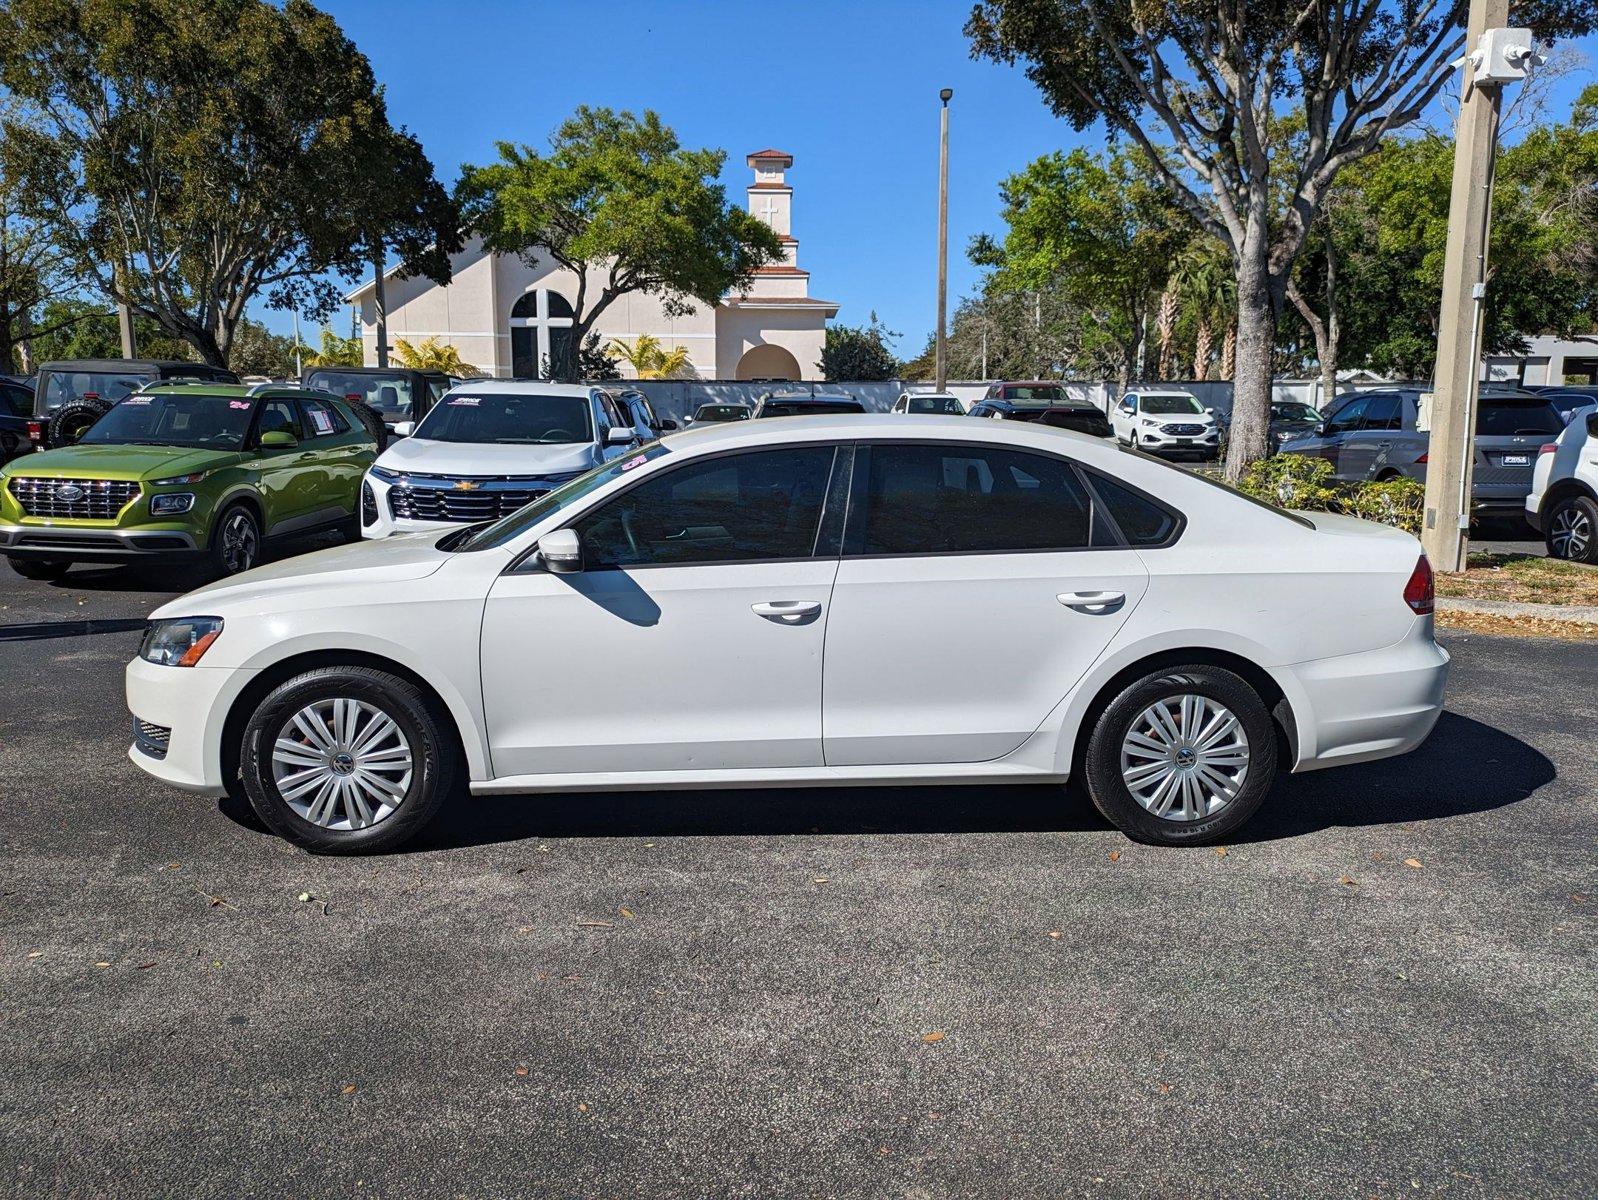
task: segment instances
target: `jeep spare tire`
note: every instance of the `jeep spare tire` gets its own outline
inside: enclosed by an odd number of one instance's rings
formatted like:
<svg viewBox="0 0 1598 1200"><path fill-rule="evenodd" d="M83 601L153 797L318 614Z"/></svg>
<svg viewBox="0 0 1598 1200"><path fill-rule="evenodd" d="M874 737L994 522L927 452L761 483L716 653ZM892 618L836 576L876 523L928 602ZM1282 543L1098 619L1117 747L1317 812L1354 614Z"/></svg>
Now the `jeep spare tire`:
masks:
<svg viewBox="0 0 1598 1200"><path fill-rule="evenodd" d="M386 448L389 435L388 429L381 415L375 408L360 400L348 400L347 404L363 425L368 433L376 442L379 453Z"/></svg>
<svg viewBox="0 0 1598 1200"><path fill-rule="evenodd" d="M92 425L114 407L110 401L99 398L82 398L66 403L54 412L49 419L47 432L50 447L63 447L76 444Z"/></svg>

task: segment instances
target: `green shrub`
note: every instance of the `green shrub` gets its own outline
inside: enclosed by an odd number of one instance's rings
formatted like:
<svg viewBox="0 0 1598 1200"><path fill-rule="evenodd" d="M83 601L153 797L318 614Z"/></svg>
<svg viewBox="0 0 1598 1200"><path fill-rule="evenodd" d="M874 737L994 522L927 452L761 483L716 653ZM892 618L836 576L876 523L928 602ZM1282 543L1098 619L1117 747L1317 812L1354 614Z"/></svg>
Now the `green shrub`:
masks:
<svg viewBox="0 0 1598 1200"><path fill-rule="evenodd" d="M1335 507L1341 496L1332 478L1333 470L1331 463L1323 459L1295 454L1280 454L1251 463L1239 484L1240 490L1252 497L1270 504L1289 509L1326 510Z"/></svg>
<svg viewBox="0 0 1598 1200"><path fill-rule="evenodd" d="M1421 530L1425 493L1425 485L1411 478L1396 478L1389 481L1360 483L1349 488L1343 503L1343 511L1365 520L1391 525L1418 536Z"/></svg>

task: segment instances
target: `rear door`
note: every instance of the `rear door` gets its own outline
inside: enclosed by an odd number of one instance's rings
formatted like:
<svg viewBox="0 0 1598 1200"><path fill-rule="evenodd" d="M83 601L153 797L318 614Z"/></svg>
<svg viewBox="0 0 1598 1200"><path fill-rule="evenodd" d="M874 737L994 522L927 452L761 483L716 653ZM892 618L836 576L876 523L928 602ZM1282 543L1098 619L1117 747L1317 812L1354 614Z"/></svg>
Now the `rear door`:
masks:
<svg viewBox="0 0 1598 1200"><path fill-rule="evenodd" d="M872 442L857 450L845 544L827 625L823 710L823 750L828 766L966 762L997 760L1020 746L1098 657L1147 589L1147 570L1103 517L1083 476L1065 458L1030 450L965 442Z"/></svg>
<svg viewBox="0 0 1598 1200"><path fill-rule="evenodd" d="M311 456L303 465L309 508L302 518L308 525L334 521L354 514L359 486L369 459L361 440L345 418L332 403L307 396L298 400L305 437L301 444Z"/></svg>
<svg viewBox="0 0 1598 1200"><path fill-rule="evenodd" d="M1396 392L1375 392L1356 402L1363 406L1358 425L1342 435L1338 451L1337 474L1349 479L1364 479L1370 477L1378 460L1384 460L1393 443L1394 436L1402 430L1402 396Z"/></svg>

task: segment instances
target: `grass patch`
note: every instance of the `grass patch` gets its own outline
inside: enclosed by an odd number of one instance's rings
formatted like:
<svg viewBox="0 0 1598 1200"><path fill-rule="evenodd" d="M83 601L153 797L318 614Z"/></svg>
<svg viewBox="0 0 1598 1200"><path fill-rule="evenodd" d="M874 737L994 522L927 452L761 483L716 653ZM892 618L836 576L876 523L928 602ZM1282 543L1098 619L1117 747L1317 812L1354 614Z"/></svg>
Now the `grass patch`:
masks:
<svg viewBox="0 0 1598 1200"><path fill-rule="evenodd" d="M1541 618L1439 610L1436 619L1439 630L1446 633L1463 632L1489 635L1546 638L1598 644L1598 625Z"/></svg>
<svg viewBox="0 0 1598 1200"><path fill-rule="evenodd" d="M1502 553L1471 553L1466 572L1437 576L1437 594L1443 597L1480 600L1495 600L1564 605L1598 605L1598 567L1530 555Z"/></svg>

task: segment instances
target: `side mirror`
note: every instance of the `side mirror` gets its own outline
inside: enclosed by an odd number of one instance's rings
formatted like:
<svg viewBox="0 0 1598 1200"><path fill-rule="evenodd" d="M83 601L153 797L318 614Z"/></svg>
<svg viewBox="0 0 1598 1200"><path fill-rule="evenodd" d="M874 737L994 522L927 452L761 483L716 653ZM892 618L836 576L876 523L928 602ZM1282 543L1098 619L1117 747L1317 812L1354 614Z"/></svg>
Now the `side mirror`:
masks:
<svg viewBox="0 0 1598 1200"><path fill-rule="evenodd" d="M298 441L293 433L285 430L271 430L263 433L260 437L260 446L264 449L291 449L297 447Z"/></svg>
<svg viewBox="0 0 1598 1200"><path fill-rule="evenodd" d="M606 445L617 446L624 446L632 444L636 439L636 432L630 427L612 426L608 431L605 439Z"/></svg>
<svg viewBox="0 0 1598 1200"><path fill-rule="evenodd" d="M395 423L392 427L392 432L395 437L404 438L411 436L414 430L415 423L411 421L402 421Z"/></svg>
<svg viewBox="0 0 1598 1200"><path fill-rule="evenodd" d="M581 541L575 530L567 528L547 533L538 539L537 546L539 557L545 567L552 573L560 574L581 572L583 568Z"/></svg>
<svg viewBox="0 0 1598 1200"><path fill-rule="evenodd" d="M1586 421L1586 428L1589 436L1598 436L1598 413L1592 413L1587 416Z"/></svg>
<svg viewBox="0 0 1598 1200"><path fill-rule="evenodd" d="M1331 426L1329 422L1323 421L1318 421L1313 428L1313 434L1317 437L1325 437L1330 435L1331 431Z"/></svg>
<svg viewBox="0 0 1598 1200"><path fill-rule="evenodd" d="M1213 406L1205 406L1203 412L1208 415L1214 416L1216 412Z"/></svg>
<svg viewBox="0 0 1598 1200"><path fill-rule="evenodd" d="M660 430L664 432L670 432L678 430L680 427L677 421L668 418L666 419L661 419L658 423Z"/></svg>

